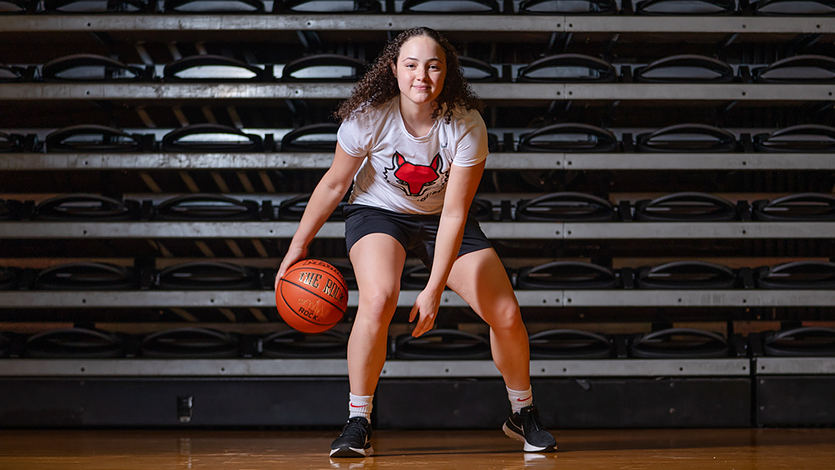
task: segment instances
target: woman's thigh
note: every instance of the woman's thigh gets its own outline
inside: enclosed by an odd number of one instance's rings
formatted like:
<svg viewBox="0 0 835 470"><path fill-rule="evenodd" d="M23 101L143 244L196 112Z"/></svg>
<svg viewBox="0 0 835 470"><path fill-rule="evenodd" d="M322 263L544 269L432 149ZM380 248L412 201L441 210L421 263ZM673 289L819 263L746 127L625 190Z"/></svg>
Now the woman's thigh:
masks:
<svg viewBox="0 0 835 470"><path fill-rule="evenodd" d="M491 247L462 255L454 263L447 284L454 291L480 316L489 324L494 327L506 326L519 320L519 307L510 281L504 266L495 251Z"/></svg>
<svg viewBox="0 0 835 470"><path fill-rule="evenodd" d="M369 307L389 309L395 308L400 289L400 280L406 257L406 252L401 243L391 236L383 233L373 233L364 236L354 243L349 254L352 263L360 294L360 302Z"/></svg>

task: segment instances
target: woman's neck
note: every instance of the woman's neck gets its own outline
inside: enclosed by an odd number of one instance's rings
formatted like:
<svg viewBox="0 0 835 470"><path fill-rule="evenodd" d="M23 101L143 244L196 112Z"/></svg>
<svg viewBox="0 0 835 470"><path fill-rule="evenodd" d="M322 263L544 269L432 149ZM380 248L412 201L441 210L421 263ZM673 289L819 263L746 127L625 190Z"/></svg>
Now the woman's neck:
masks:
<svg viewBox="0 0 835 470"><path fill-rule="evenodd" d="M399 105L402 118L407 131L415 137L421 137L427 134L433 128L435 119L432 118L432 113L437 106L435 102L422 106L418 106L401 99Z"/></svg>

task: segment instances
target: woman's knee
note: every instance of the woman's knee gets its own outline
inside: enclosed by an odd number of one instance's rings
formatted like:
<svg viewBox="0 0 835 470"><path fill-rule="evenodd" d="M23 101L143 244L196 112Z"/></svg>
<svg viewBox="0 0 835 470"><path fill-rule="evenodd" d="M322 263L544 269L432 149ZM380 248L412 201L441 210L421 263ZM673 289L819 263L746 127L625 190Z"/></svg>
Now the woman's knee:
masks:
<svg viewBox="0 0 835 470"><path fill-rule="evenodd" d="M361 316L370 321L378 323L385 323L386 325L390 322L397 307L398 293L394 292L379 291L370 293L360 292L358 307L358 317Z"/></svg>
<svg viewBox="0 0 835 470"><path fill-rule="evenodd" d="M524 329L524 325L518 303L514 301L506 301L502 302L497 302L492 306L490 314L485 316L485 319L493 330L508 331L514 331L520 328Z"/></svg>

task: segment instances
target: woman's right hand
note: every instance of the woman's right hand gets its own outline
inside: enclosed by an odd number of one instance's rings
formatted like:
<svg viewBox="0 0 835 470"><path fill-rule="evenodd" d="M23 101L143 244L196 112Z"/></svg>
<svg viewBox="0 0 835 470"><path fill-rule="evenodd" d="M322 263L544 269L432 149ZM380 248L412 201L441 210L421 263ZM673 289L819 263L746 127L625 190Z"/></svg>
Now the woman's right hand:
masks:
<svg viewBox="0 0 835 470"><path fill-rule="evenodd" d="M275 279L275 288L278 289L278 281L293 264L307 257L307 248L296 248L291 245L281 263Z"/></svg>

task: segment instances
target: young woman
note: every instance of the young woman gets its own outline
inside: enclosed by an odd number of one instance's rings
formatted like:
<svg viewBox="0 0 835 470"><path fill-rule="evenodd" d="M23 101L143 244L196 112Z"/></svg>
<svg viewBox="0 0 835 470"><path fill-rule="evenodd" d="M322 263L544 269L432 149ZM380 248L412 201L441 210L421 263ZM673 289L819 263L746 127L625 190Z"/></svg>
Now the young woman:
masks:
<svg viewBox="0 0 835 470"><path fill-rule="evenodd" d="M512 287L502 264L474 218L468 212L483 173L487 151L487 131L479 112L483 106L463 79L455 49L446 39L430 28L416 28L404 32L388 43L372 68L356 86L350 98L336 112L342 123L337 135L338 142L333 163L315 189L278 272L279 279L291 265L307 256L307 246L352 185L353 189L345 211L346 241L359 289L359 303L348 346L349 394L349 420L331 447L331 457L364 457L372 454L370 417L373 395L385 361L388 329L397 305L401 275L408 250L415 252L432 270L426 287L417 297L408 320L417 322L412 334L417 337L433 328L445 285L458 294L489 324L493 359L505 381L512 412L502 428L508 436L523 442L525 451L553 451L557 443L540 422L530 389L528 337Z"/></svg>

